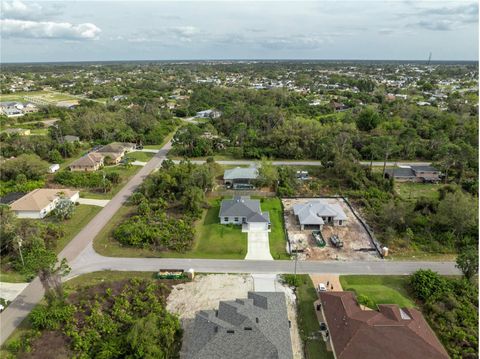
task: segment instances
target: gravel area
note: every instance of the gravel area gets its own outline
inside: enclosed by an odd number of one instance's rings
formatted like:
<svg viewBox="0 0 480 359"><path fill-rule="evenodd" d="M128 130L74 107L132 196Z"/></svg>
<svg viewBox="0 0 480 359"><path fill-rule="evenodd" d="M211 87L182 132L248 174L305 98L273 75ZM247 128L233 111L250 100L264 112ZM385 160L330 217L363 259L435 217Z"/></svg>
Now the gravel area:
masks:
<svg viewBox="0 0 480 359"><path fill-rule="evenodd" d="M371 260L380 259L376 251L365 251L365 250L374 248L370 241L369 235L355 216L343 199L339 198L322 199L330 203L340 205L348 218L344 226L323 225L322 234L327 244L324 248L320 248L315 244L311 235L312 229L301 230L297 219L293 212L293 206L300 203L304 203L317 199L315 198L296 198L294 199L282 199L285 211L284 216L285 223L289 239L293 242L297 244L298 248L304 249L304 253L299 255L299 259L304 260ZM333 247L329 241L330 235L337 234L344 243L344 247L340 249Z"/></svg>

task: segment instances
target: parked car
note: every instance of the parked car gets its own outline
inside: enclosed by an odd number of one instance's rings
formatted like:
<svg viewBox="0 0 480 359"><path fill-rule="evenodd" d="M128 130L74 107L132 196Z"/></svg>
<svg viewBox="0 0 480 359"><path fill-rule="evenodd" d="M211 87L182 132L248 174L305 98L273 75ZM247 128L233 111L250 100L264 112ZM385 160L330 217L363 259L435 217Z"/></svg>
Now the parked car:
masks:
<svg viewBox="0 0 480 359"><path fill-rule="evenodd" d="M321 322L320 325L320 331L327 331L327 327L325 323L323 322Z"/></svg>
<svg viewBox="0 0 480 359"><path fill-rule="evenodd" d="M323 283L319 283L318 286L318 290L319 292L323 292L327 291L327 288L325 284Z"/></svg>
<svg viewBox="0 0 480 359"><path fill-rule="evenodd" d="M330 237L330 241L333 246L337 248L342 248L344 244L343 243L337 235L333 235Z"/></svg>

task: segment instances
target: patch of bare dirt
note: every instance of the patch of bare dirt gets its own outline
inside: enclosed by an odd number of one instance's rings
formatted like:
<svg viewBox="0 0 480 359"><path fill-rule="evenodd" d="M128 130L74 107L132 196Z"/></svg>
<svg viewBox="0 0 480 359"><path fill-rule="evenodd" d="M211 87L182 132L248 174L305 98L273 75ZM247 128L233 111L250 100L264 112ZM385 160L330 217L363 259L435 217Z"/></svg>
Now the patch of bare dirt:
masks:
<svg viewBox="0 0 480 359"><path fill-rule="evenodd" d="M32 342L31 351L28 353L22 353L17 357L21 359L43 359L47 358L52 359L65 359L72 358L73 354L69 348L69 340L63 333L56 331L44 331L41 335Z"/></svg>

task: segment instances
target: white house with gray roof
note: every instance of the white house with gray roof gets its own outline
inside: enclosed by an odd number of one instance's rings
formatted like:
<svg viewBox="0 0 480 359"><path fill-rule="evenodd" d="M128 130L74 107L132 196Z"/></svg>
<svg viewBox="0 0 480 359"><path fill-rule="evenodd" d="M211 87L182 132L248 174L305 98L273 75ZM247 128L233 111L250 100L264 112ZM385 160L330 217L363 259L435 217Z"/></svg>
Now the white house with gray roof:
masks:
<svg viewBox="0 0 480 359"><path fill-rule="evenodd" d="M231 301L220 301L218 310L207 310L198 312L195 318L192 337L182 344L186 352L185 359L219 359L223 358L234 359L258 358L265 359L292 359L293 355L285 296L284 292L248 292L248 298Z"/></svg>
<svg viewBox="0 0 480 359"><path fill-rule="evenodd" d="M269 212L261 212L260 200L251 199L247 196L239 196L232 199L224 199L221 203L219 214L220 224L235 224L244 226L246 231L266 231L270 229L270 223Z"/></svg>
<svg viewBox="0 0 480 359"><path fill-rule="evenodd" d="M224 175L224 183L227 187L231 187L235 189L239 188L244 188L248 187L250 188L254 188L254 181L259 177L258 169L255 167L236 167L236 168L225 170Z"/></svg>
<svg viewBox="0 0 480 359"><path fill-rule="evenodd" d="M334 204L330 203L325 199L317 199L309 202L293 205L293 213L297 216L302 231L307 227L322 229L324 224L329 224L337 226L341 226L345 224L347 216L339 204Z"/></svg>

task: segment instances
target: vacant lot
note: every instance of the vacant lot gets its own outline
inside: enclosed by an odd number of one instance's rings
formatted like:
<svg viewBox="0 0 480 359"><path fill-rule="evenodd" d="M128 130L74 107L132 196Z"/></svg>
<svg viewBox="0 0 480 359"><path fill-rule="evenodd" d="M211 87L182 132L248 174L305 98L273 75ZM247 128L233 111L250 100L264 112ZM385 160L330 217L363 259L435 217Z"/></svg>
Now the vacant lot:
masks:
<svg viewBox="0 0 480 359"><path fill-rule="evenodd" d="M439 195L438 190L444 186L441 184L416 183L408 182L395 182L395 191L402 199L407 200L415 200L421 197L425 197L431 199L438 199Z"/></svg>
<svg viewBox="0 0 480 359"><path fill-rule="evenodd" d="M283 213L280 199L275 197L276 198L261 198L261 207L262 211L268 211L270 216L271 224L271 231L269 235L270 253L274 259L288 259L289 257L286 251L286 241L284 229L283 218Z"/></svg>
<svg viewBox="0 0 480 359"><path fill-rule="evenodd" d="M148 162L155 154L156 153L149 152L133 151L135 152L131 152L127 153L125 157L138 161L143 162Z"/></svg>
<svg viewBox="0 0 480 359"><path fill-rule="evenodd" d="M376 305L381 304L396 304L402 307L415 307L414 302L410 299L406 287L408 276L377 276L355 275L350 275L348 276L340 276L340 281L344 291L354 291L357 295L364 295L371 299Z"/></svg>
<svg viewBox="0 0 480 359"><path fill-rule="evenodd" d="M330 203L340 205L348 218L345 225L341 226L324 225L322 232L324 238L327 244L324 248L319 248L314 242L311 234L313 230L301 230L297 219L293 212L293 205L312 201L316 198L304 198L300 199L282 199L285 210L284 217L287 231L290 241L298 244L298 248L305 248L305 253L298 258L315 260L324 259L353 260L366 260L379 259L376 251L374 251L368 234L361 224L356 218L351 210L341 198L336 198L326 199ZM340 249L333 247L328 239L334 234L338 235L340 239L344 242L344 247Z"/></svg>

